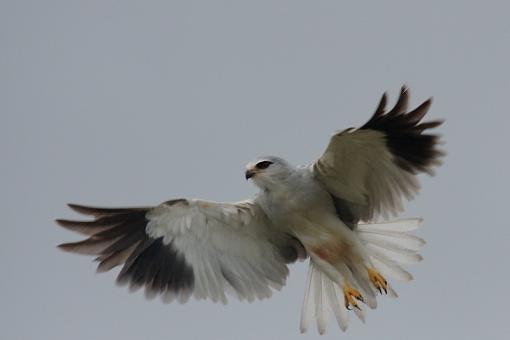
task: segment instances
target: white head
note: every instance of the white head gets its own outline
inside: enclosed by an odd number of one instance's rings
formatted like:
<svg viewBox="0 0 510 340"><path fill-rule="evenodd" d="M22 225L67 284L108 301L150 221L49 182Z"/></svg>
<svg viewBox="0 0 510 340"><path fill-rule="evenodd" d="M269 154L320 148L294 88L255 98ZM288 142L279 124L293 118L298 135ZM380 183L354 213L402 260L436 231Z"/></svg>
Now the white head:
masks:
<svg viewBox="0 0 510 340"><path fill-rule="evenodd" d="M247 164L245 176L247 180L252 179L255 185L256 185L262 189L268 190L277 185L284 182L292 176L293 172L293 167L284 160L278 157L270 156L259 158L256 160Z"/></svg>

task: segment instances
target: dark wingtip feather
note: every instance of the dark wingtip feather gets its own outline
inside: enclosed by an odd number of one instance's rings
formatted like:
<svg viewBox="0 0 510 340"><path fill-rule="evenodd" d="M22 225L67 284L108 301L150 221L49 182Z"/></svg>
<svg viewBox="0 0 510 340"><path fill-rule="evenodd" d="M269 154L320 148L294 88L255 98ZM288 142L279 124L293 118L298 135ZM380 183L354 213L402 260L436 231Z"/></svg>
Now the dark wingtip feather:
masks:
<svg viewBox="0 0 510 340"><path fill-rule="evenodd" d="M86 226L88 225L93 226L97 225L97 221L80 221L61 219L56 219L55 222L60 226L66 228L68 228L80 225Z"/></svg>
<svg viewBox="0 0 510 340"><path fill-rule="evenodd" d="M437 120L421 123L415 128L423 130L432 129L440 126L446 121L443 119L437 119Z"/></svg>
<svg viewBox="0 0 510 340"><path fill-rule="evenodd" d="M55 222L60 226L66 228L71 229L77 226L85 226L83 227L90 226L99 226L99 224L97 220L91 221L79 221L63 219L56 219Z"/></svg>
<svg viewBox="0 0 510 340"><path fill-rule="evenodd" d="M386 106L388 96L386 92L384 92L375 111L374 116L384 114Z"/></svg>
<svg viewBox="0 0 510 340"><path fill-rule="evenodd" d="M69 252L68 248L67 244L68 245L67 243L65 243L57 245L57 248L63 251Z"/></svg>
<svg viewBox="0 0 510 340"><path fill-rule="evenodd" d="M118 226L122 222L122 218L127 214L120 214L118 215L113 215L105 217L97 218L95 220L87 221L78 221L72 220L60 219L54 220L58 225L64 228L81 234L88 235L95 235Z"/></svg>
<svg viewBox="0 0 510 340"><path fill-rule="evenodd" d="M78 253L75 251L76 245L77 244L74 244L79 242L75 242L75 243L63 243L58 245L57 248L65 252L76 253Z"/></svg>
<svg viewBox="0 0 510 340"><path fill-rule="evenodd" d="M127 247L126 248L117 252L109 253L100 256L95 259L95 261L99 262L96 272L99 273L108 271L113 268L117 266L122 265L128 258L141 241L138 241Z"/></svg>
<svg viewBox="0 0 510 340"><path fill-rule="evenodd" d="M431 97L418 106L413 110L410 112L406 114L407 118L407 121L408 125L415 125L419 123L424 117L428 112L432 104L432 97Z"/></svg>
<svg viewBox="0 0 510 340"><path fill-rule="evenodd" d="M93 255L99 255L106 249L112 245L122 241L122 245L121 249L115 249L111 252L116 252L122 250L127 247L138 239L145 237L145 226L147 222L145 216L148 210L147 208L127 208L115 209L88 207L76 204L67 204L72 209L81 213L94 215L94 219L87 221L79 221L63 219L56 219L55 222L62 227L88 236L90 237L79 242L65 243L58 246L59 249L69 252Z"/></svg>
<svg viewBox="0 0 510 340"><path fill-rule="evenodd" d="M102 250L109 246L114 240L107 240L95 239L93 236L89 238L82 241L69 243L64 243L57 246L58 248L63 250L69 252L86 255L95 255L100 254Z"/></svg>
<svg viewBox="0 0 510 340"><path fill-rule="evenodd" d="M426 100L419 106L418 107L422 106L426 107L424 108L428 113L428 111L430 108L433 102L433 97L430 97Z"/></svg>
<svg viewBox="0 0 510 340"><path fill-rule="evenodd" d="M423 172L432 173L432 167L440 164L440 158L445 154L436 147L440 142L440 136L428 133L429 130L437 127L442 124L443 120L437 120L422 122L432 103L432 96L410 112L406 112L409 96L409 90L405 84L401 89L400 96L395 105L388 113L382 113L382 105L386 100L381 99L376 111L369 121L360 128L379 131L385 134L387 146L395 157L398 165L403 169L412 173Z"/></svg>
<svg viewBox="0 0 510 340"><path fill-rule="evenodd" d="M409 99L409 95L410 93L408 88L404 85L401 87L401 91L398 99L395 105L388 114L389 115L399 115L405 112L407 108Z"/></svg>
<svg viewBox="0 0 510 340"><path fill-rule="evenodd" d="M94 209L92 209L89 207L77 204L72 203L68 203L67 206L74 211L79 213L86 214L90 214L94 215Z"/></svg>
<svg viewBox="0 0 510 340"><path fill-rule="evenodd" d="M92 235L97 232L105 229L105 227L93 227L86 225L83 224L87 222L81 222L62 219L56 219L55 222L59 226L72 231L86 235Z"/></svg>
<svg viewBox="0 0 510 340"><path fill-rule="evenodd" d="M63 251L96 256L95 261L99 262L96 272L105 272L117 266L124 265L117 278L118 284L129 283L131 291L146 285L147 294L151 297L171 291L181 298L193 290L194 280L193 268L178 250L169 245L163 244L163 238L153 239L146 234L145 229L148 222L146 215L151 208L100 208L84 206L76 204L67 204L71 209L82 214L92 215L93 219L89 221L77 221L62 219L54 220L57 224L65 228L88 235L90 237L79 242L65 243L56 246ZM172 200L165 204L171 205L187 201L181 200Z"/></svg>
<svg viewBox="0 0 510 340"><path fill-rule="evenodd" d="M55 219L54 222L58 225L65 228L66 227L68 226L70 221L69 220L59 219Z"/></svg>
<svg viewBox="0 0 510 340"><path fill-rule="evenodd" d="M82 214L91 215L97 217L108 215L124 213L129 212L140 211L144 211L150 208L148 207L121 208L95 207L80 205L81 204L67 203L68 207L75 211Z"/></svg>

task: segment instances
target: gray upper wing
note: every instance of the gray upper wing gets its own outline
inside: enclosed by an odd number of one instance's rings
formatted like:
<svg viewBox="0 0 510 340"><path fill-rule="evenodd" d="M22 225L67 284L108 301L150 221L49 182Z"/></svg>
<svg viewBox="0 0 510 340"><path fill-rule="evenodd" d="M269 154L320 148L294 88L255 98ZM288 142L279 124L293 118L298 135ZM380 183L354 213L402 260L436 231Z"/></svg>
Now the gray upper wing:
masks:
<svg viewBox="0 0 510 340"><path fill-rule="evenodd" d="M123 265L116 281L122 284L128 284L133 290L144 286L147 295L152 296L160 294L166 302L175 299L185 303L191 295L201 299L209 298L214 301L227 302L225 292L240 299L250 301L271 296L273 289L281 289L289 272L286 264L306 255L299 242L288 235L274 234L264 213L255 202L221 203L198 200L178 199L163 203L157 207L116 209L98 208L70 205L71 209L95 217L90 221L56 220L60 225L90 237L83 241L59 245L63 250L83 254L96 255L99 262L98 271L106 271L118 265Z"/></svg>
<svg viewBox="0 0 510 340"><path fill-rule="evenodd" d="M408 113L407 109L409 91L403 87L396 105L387 113L385 108L388 97L384 94L375 112L368 122L358 129L349 129L334 135L324 153L311 167L315 177L332 195L340 218L353 229L359 220L367 221L382 216L394 215L402 209L402 197L412 199L420 187L415 175L422 172L432 174L434 166L440 165L440 159L444 153L438 149L439 136L427 132L441 124L440 120L421 122L430 107L431 98Z"/></svg>

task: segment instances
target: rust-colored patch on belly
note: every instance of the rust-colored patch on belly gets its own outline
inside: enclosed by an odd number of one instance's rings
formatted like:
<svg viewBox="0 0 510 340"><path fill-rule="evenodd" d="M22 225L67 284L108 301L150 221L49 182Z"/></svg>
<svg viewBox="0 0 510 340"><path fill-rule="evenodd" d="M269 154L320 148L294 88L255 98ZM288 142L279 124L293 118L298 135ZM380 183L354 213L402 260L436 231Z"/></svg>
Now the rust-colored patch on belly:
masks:
<svg viewBox="0 0 510 340"><path fill-rule="evenodd" d="M311 251L323 260L327 262L332 263L336 262L339 258L347 256L350 248L345 242L334 242L324 243L319 246L314 246L316 247L311 248Z"/></svg>
<svg viewBox="0 0 510 340"><path fill-rule="evenodd" d="M312 251L323 260L329 262L330 255L328 251L326 249L320 248L319 248L312 249Z"/></svg>

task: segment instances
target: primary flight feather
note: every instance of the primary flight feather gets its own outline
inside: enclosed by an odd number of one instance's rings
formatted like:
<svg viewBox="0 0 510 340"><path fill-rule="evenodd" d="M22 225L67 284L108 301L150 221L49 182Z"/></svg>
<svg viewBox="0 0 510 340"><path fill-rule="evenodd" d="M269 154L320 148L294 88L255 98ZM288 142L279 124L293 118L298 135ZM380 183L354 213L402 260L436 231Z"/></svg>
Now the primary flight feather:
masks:
<svg viewBox="0 0 510 340"><path fill-rule="evenodd" d="M299 329L305 333L311 321L316 320L319 333L324 334L331 312L342 330L347 329L350 310L364 321L365 307L376 308L378 294L396 295L387 279L408 281L413 278L401 265L421 261L418 251L425 241L409 233L420 226L420 219L373 223L378 218L396 215L402 208L403 198L412 199L419 189L416 175L423 172L431 174L444 154L438 148L439 136L427 132L440 125L442 121L421 122L431 105L430 99L411 111L407 111L409 91L403 87L396 105L386 112L386 93L370 120L358 129L349 129L333 135L323 155L309 166L295 167L278 157L262 157L248 164L244 176L261 189L254 198L236 203L222 203L193 199L174 199L153 207L131 208L99 208L69 204L70 209L92 217L90 221L57 220L58 225L89 237L82 241L58 246L65 251L96 256L100 273L122 265L117 281L135 290L143 286L148 297L160 295L165 302L176 300L183 303L192 297L226 303L228 295L247 301L266 298L285 285L289 263L308 258L310 263Z"/></svg>

